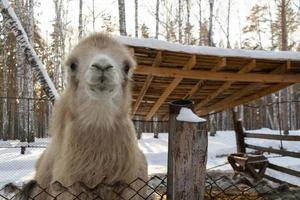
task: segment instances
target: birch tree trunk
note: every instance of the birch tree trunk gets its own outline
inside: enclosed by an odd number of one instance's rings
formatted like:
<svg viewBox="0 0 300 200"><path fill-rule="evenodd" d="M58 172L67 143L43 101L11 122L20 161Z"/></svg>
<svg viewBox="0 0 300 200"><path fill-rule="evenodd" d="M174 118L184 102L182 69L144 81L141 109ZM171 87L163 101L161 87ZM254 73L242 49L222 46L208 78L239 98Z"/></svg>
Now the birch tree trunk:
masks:
<svg viewBox="0 0 300 200"><path fill-rule="evenodd" d="M202 27L202 0L198 0L199 14L199 20L198 22L199 26L199 31L198 29L199 35L199 45L202 45L202 32L201 34L202 30L201 31Z"/></svg>
<svg viewBox="0 0 300 200"><path fill-rule="evenodd" d="M186 0L186 20L185 35L185 44L191 44L191 38L192 32L191 34L192 26L190 22L190 9L191 7L190 2L191 4L190 0Z"/></svg>
<svg viewBox="0 0 300 200"><path fill-rule="evenodd" d="M126 29L126 18L125 5L125 1L123 0L118 0L119 14L119 26L120 34L124 36L128 35L127 34Z"/></svg>
<svg viewBox="0 0 300 200"><path fill-rule="evenodd" d="M182 0L178 0L178 39L179 43L182 43Z"/></svg>
<svg viewBox="0 0 300 200"><path fill-rule="evenodd" d="M5 26L1 26L1 30L0 30L3 34L3 49L1 50L2 56L2 72L3 90L2 92L3 96L8 96L8 75L7 56L8 58L7 46L8 32ZM8 132L8 100L5 98L3 98L1 102L2 102L2 122L1 127L2 125L1 136L2 136L1 139L5 140L9 139L7 138Z"/></svg>
<svg viewBox="0 0 300 200"><path fill-rule="evenodd" d="M228 0L228 4L227 19L227 31L226 35L227 41L227 48L231 48L230 41L230 19L231 5L231 0Z"/></svg>
<svg viewBox="0 0 300 200"><path fill-rule="evenodd" d="M135 0L135 37L138 38L138 0Z"/></svg>
<svg viewBox="0 0 300 200"><path fill-rule="evenodd" d="M159 31L159 12L160 4L160 0L157 0L156 3L156 15L155 13L156 19L156 27L155 38L158 39Z"/></svg>
<svg viewBox="0 0 300 200"><path fill-rule="evenodd" d="M27 0L26 4L27 12L27 22L24 27L29 39L29 41L33 47L34 35L34 4L33 0ZM34 142L34 129L33 124L34 114L33 109L34 111L34 104L33 100L28 100L27 105L27 114L28 112L27 119L28 117L26 124L27 122L27 142ZM32 69L28 63L26 67L27 71L26 75L27 85L27 96L31 98L35 97L34 96L34 90L33 73Z"/></svg>
<svg viewBox="0 0 300 200"><path fill-rule="evenodd" d="M26 97L27 81L25 83L26 77L26 70L27 66L25 64L25 56L22 48L20 44L16 43L16 55L17 85L18 97L22 98ZM26 107L25 100L21 99L18 104L18 128L17 132L21 142L25 142L27 133L26 126L27 128L26 119ZM24 1L20 0L21 1L15 1L15 5L16 13L19 17L19 18L24 20L24 18L26 22L25 10L25 6ZM21 22L24 27L24 23Z"/></svg>
<svg viewBox="0 0 300 200"><path fill-rule="evenodd" d="M7 0L1 0L0 3L0 7L3 18L6 26L10 27L11 32L12 31L16 38L17 43L20 44L21 48L22 48L31 67L35 70L37 79L40 81L41 86L45 92L45 93L48 97L50 101L54 102L55 99L59 96L57 91L46 70L29 41L27 35L20 22L18 18L12 8L9 4Z"/></svg>
<svg viewBox="0 0 300 200"><path fill-rule="evenodd" d="M79 0L79 19L78 34L78 39L80 40L82 38L83 32L83 23L82 14L83 0Z"/></svg>
<svg viewBox="0 0 300 200"><path fill-rule="evenodd" d="M209 46L214 46L213 40L212 36L213 38L213 12L214 4L214 0L209 0L210 12L209 23L209 27L208 40Z"/></svg>

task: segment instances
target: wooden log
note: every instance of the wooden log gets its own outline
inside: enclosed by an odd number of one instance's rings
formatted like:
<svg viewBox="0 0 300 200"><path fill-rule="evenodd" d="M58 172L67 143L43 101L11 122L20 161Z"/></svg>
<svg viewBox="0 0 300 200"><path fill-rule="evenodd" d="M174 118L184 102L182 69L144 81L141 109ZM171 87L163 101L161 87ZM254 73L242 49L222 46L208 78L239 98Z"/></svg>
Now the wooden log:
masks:
<svg viewBox="0 0 300 200"><path fill-rule="evenodd" d="M264 139L276 140L293 141L300 141L300 136L283 135L275 135L256 133L251 133L245 132L245 137L251 138Z"/></svg>
<svg viewBox="0 0 300 200"><path fill-rule="evenodd" d="M243 128L242 121L238 120L237 121L236 112L232 110L233 125L234 125L236 141L237 153L246 153L245 141L244 137L244 133Z"/></svg>
<svg viewBox="0 0 300 200"><path fill-rule="evenodd" d="M300 172L298 171L287 168L280 166L270 163L269 162L268 168L281 172L288 174L293 176L300 177Z"/></svg>
<svg viewBox="0 0 300 200"><path fill-rule="evenodd" d="M237 73L231 72L216 72L200 70L184 70L175 68L161 67L152 67L148 65L138 65L136 69L134 70L134 74L147 75L152 74L150 75L161 77L169 77L182 78L191 79L206 80L221 81L248 82L271 83L300 83L300 78L299 74L293 73L295 74L289 74L285 73L279 74L272 74L250 73L246 73L242 75Z"/></svg>
<svg viewBox="0 0 300 200"><path fill-rule="evenodd" d="M197 123L193 122L187 122L177 121L176 118L179 112L182 107L193 107L192 102L187 100L179 100L181 101L176 101L170 104L169 135L168 176L168 199L175 200L200 200L204 199L205 185L208 140L207 133L207 126L206 122L201 122Z"/></svg>
<svg viewBox="0 0 300 200"><path fill-rule="evenodd" d="M264 152L267 152L281 155L286 156L294 157L296 158L300 158L300 153L298 152L294 152L283 150L276 149L269 147L264 147L253 145L247 144L246 142L246 148L248 148Z"/></svg>

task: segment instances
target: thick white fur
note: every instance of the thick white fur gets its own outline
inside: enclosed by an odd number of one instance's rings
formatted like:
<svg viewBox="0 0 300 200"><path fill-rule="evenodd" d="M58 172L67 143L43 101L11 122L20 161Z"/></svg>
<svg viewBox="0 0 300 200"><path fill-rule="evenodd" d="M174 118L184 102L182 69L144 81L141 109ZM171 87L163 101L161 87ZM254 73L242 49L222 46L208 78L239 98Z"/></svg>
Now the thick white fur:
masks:
<svg viewBox="0 0 300 200"><path fill-rule="evenodd" d="M76 183L83 182L89 187L94 187L99 183L113 184L118 181L128 183L139 177L147 181L147 163L144 155L139 149L133 124L130 118L131 97L130 76L131 72L127 73L123 71L125 65L133 67L135 62L124 47L116 41L107 35L98 33L90 36L79 43L72 51L66 63L68 74L68 86L60 98L55 104L50 131L52 135L52 142L42 155L36 166L36 174L35 178L40 186L50 188L48 191L52 193L60 193L59 189L51 187L51 183L57 181L66 186L74 185L71 190L75 194L82 192L82 188L76 186ZM105 81L103 85L98 84L101 71L97 70L91 66L95 63L100 66L112 65L112 69L105 71ZM111 192L100 189L97 191L108 200L113 199L118 199ZM122 192L122 197L126 198L133 193L126 189ZM58 199L74 199L71 196L63 193ZM142 185L137 183L132 185L137 191ZM71 63L76 63L76 70L70 70ZM81 199L87 199L91 197L91 193L90 196L81 196ZM39 195L41 199L47 199L45 195ZM38 194L38 189L35 189L34 195ZM144 193L143 189L140 193Z"/></svg>

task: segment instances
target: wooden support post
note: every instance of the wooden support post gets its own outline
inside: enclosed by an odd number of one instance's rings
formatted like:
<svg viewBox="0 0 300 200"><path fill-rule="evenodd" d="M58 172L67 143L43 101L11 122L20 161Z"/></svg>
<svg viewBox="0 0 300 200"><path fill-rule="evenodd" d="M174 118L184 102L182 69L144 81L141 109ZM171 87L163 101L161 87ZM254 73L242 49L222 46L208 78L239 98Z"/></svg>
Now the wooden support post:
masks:
<svg viewBox="0 0 300 200"><path fill-rule="evenodd" d="M171 103L170 106L169 131L168 161L168 189L167 187L168 200L200 200L204 199L206 170L208 137L207 136L207 122L191 122L177 121L176 119L182 107L193 108L193 103L188 100L179 100Z"/></svg>
<svg viewBox="0 0 300 200"><path fill-rule="evenodd" d="M245 135L243 129L242 121L241 120L237 120L236 113L232 108L232 113L233 121L235 132L236 139L237 153L246 153L245 139Z"/></svg>

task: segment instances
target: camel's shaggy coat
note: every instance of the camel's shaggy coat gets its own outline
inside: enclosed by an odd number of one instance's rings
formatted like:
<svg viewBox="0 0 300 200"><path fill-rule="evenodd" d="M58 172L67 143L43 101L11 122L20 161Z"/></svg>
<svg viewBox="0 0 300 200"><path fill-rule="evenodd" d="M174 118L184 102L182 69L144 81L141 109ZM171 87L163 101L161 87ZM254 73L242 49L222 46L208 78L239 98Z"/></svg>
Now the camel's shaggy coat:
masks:
<svg viewBox="0 0 300 200"><path fill-rule="evenodd" d="M113 184L120 181L128 183L139 177L145 180L147 179L147 165L145 157L139 149L134 127L130 118L131 96L130 78L132 69L135 64L125 47L114 39L107 35L98 33L94 34L83 40L73 49L66 63L68 74L68 85L61 97L55 104L50 131L52 135L52 142L39 159L36 166L36 174L35 178L41 187L50 187L50 192L59 192L49 186L56 180L66 187L79 182L83 182L89 187L94 187L99 183ZM106 199L112 199L112 193L99 190ZM74 186L72 192L77 193L82 192L78 187ZM74 199L68 196L63 194L59 199ZM97 68L105 67L105 76L101 77L102 69ZM128 195L129 191L125 189L122 196ZM135 184L137 190L140 184ZM47 199L44 195L40 199ZM104 79L104 85L100 80ZM87 196L80 199L87 199ZM36 188L34 193L38 193Z"/></svg>

